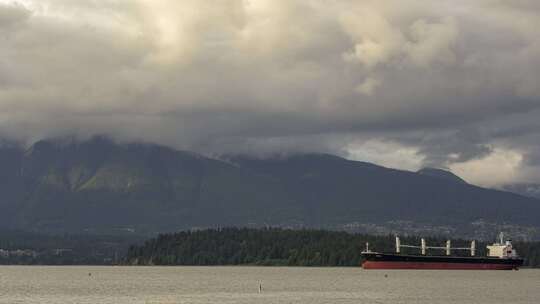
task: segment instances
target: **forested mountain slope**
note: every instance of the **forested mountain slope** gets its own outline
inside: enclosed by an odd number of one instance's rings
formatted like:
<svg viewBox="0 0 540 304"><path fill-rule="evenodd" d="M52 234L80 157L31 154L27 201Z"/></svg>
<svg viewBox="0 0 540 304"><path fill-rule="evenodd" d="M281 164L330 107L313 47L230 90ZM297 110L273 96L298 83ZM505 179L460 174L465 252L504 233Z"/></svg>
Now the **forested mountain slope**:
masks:
<svg viewBox="0 0 540 304"><path fill-rule="evenodd" d="M52 232L122 232L149 233L198 227L239 226L325 227L343 229L362 223L383 225L390 223L412 222L430 226L458 227L475 223L496 223L524 227L534 232L540 225L540 201L512 193L481 188L466 183L428 174L390 169L368 163L353 161L330 155L312 154L262 159L243 157L230 157L220 160L149 144L118 144L101 136L87 141L40 141L25 150L15 145L3 145L0 149L0 226L11 228Z"/></svg>

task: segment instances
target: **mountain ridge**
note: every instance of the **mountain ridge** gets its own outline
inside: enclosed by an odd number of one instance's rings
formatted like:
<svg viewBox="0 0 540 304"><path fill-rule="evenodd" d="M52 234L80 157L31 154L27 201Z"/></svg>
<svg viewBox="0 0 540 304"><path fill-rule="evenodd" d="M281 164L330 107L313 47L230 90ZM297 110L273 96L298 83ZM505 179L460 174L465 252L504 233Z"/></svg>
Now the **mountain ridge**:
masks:
<svg viewBox="0 0 540 304"><path fill-rule="evenodd" d="M401 230L410 226L421 227L425 233L480 233L479 223L511 226L518 233L532 229L527 236L535 238L540 221L532 215L540 213L540 201L511 193L483 188L421 173L387 168L366 162L354 161L327 154L300 154L264 159L241 156L227 156L222 160L152 144L119 144L109 139L98 137L89 140L57 143L45 140L36 143L27 149L12 147L0 148L0 178L2 225L12 228L60 233L78 231L97 233L116 231L135 231L139 233L153 233L205 227L234 226L272 226L300 228L307 227L365 231L376 227L381 233Z"/></svg>
<svg viewBox="0 0 540 304"><path fill-rule="evenodd" d="M450 181L467 184L467 182L462 178L458 176L450 171L438 168L425 167L417 171L417 173L428 176L444 179Z"/></svg>
<svg viewBox="0 0 540 304"><path fill-rule="evenodd" d="M540 199L540 184L530 183L515 183L513 184L503 185L500 190L516 193L521 195L538 199Z"/></svg>

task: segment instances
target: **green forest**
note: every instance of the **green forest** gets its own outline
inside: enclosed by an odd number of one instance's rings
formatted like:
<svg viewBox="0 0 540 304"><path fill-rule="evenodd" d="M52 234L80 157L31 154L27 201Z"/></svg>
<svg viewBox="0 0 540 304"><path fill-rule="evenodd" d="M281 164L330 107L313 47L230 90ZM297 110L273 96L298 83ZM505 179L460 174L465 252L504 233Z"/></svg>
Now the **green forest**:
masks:
<svg viewBox="0 0 540 304"><path fill-rule="evenodd" d="M171 234L162 234L155 238L149 240L139 246L130 246L124 263L131 265L256 265L279 266L359 266L361 262L360 252L364 249L367 241L372 251L390 252L394 250L394 235L378 236L333 231L313 230L260 229L232 228L188 231ZM513 242L516 248L521 256L525 257L525 266L532 267L540 267L540 242ZM402 243L407 244L420 244L420 238L414 237L401 237ZM471 242L467 240L452 240L452 247L467 247ZM443 244L446 240L442 238L427 238L428 245ZM478 255L485 255L485 243L477 242ZM444 253L435 250L429 253L435 255ZM414 249L410 249L407 253L415 253Z"/></svg>

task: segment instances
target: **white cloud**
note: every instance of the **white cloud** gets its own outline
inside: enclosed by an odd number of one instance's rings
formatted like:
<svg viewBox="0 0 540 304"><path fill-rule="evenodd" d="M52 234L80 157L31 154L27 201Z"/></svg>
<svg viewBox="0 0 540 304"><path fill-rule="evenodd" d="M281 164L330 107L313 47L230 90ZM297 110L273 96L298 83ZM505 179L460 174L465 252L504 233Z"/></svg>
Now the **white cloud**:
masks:
<svg viewBox="0 0 540 304"><path fill-rule="evenodd" d="M349 144L346 148L348 154L348 158L355 160L371 162L385 167L402 169L403 170L416 171L422 168L423 158L419 153L418 149L411 147L407 147L394 142L375 139L371 139L366 141Z"/></svg>
<svg viewBox="0 0 540 304"><path fill-rule="evenodd" d="M437 23L429 23L424 19L420 19L414 22L410 27L410 32L411 40L406 43L404 50L409 60L414 64L423 67L428 67L434 63L438 63L450 65L455 63L456 57L453 50L459 33L457 27L455 19L448 17Z"/></svg>
<svg viewBox="0 0 540 304"><path fill-rule="evenodd" d="M25 20L30 17L30 11L22 5L17 4L7 5L0 2L0 30L8 30L13 27L19 24Z"/></svg>
<svg viewBox="0 0 540 304"><path fill-rule="evenodd" d="M523 161L523 155L516 151L499 149L495 149L487 156L478 159L474 159L464 162L450 164L451 171L468 181L474 184L492 187L508 184L515 182L520 175L521 166Z"/></svg>

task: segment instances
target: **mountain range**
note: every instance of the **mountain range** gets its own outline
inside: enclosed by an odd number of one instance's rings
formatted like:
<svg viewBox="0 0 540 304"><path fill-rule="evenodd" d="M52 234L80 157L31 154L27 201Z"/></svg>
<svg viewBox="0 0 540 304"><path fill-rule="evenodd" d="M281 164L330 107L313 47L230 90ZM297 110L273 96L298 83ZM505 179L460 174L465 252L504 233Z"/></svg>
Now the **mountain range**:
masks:
<svg viewBox="0 0 540 304"><path fill-rule="evenodd" d="M210 227L237 226L261 227L270 226L297 228L313 227L376 233L403 233L450 234L488 238L497 233L496 229L503 229L523 239L540 239L540 200L508 192L477 187L447 171L429 168L414 172L393 169L325 154L304 154L264 158L241 156L228 156L217 159L153 144L120 144L104 137L96 137L85 141L42 140L27 148L12 144L0 144L0 228L56 233L86 232L91 233L133 233L144 234Z"/></svg>

